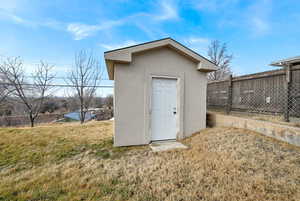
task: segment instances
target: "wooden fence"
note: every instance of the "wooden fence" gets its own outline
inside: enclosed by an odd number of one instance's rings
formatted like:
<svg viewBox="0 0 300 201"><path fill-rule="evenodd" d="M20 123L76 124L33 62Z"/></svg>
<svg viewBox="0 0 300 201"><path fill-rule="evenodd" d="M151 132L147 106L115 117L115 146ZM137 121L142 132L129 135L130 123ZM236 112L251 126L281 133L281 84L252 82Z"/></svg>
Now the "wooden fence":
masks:
<svg viewBox="0 0 300 201"><path fill-rule="evenodd" d="M297 65L290 68L286 68L282 69L235 77L230 77L228 80L212 82L208 83L207 92L207 102L208 108L223 108L228 113L232 110L237 110L241 111L265 113L271 113L284 114L286 121L289 121L289 117L300 117L300 65Z"/></svg>

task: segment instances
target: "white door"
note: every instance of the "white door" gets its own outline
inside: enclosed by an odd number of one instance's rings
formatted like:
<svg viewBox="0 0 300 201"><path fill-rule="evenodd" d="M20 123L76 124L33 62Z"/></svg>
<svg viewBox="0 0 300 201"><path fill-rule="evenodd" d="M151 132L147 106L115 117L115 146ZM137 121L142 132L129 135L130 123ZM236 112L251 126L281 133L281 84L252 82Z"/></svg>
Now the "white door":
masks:
<svg viewBox="0 0 300 201"><path fill-rule="evenodd" d="M152 96L151 100L152 108L151 106L152 111L151 116L151 141L161 140L176 139L176 133L177 105L177 89L176 85L177 81L176 79L156 78L152 78Z"/></svg>

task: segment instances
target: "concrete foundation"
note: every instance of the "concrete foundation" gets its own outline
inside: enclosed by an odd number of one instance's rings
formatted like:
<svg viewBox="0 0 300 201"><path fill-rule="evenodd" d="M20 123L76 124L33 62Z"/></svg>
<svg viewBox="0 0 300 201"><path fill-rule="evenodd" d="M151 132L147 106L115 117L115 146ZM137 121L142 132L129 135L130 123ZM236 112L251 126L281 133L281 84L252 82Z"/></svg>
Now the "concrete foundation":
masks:
<svg viewBox="0 0 300 201"><path fill-rule="evenodd" d="M161 141L157 142L154 142L150 144L150 146L153 152L167 151L175 149L187 149L187 146L186 146L179 142L175 141Z"/></svg>
<svg viewBox="0 0 300 201"><path fill-rule="evenodd" d="M241 128L251 130L262 134L282 141L298 146L300 146L300 128L282 125L265 121L250 119L238 117L227 115L218 114L209 112L207 116L208 124L208 125L213 126L218 126Z"/></svg>

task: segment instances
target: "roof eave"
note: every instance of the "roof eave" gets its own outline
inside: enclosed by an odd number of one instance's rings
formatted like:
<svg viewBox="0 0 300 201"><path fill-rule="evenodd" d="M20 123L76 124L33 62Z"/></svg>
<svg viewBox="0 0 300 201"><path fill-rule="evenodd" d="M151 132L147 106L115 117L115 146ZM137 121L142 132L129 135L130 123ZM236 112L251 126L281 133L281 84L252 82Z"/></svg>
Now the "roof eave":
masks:
<svg viewBox="0 0 300 201"><path fill-rule="evenodd" d="M273 62L270 64L271 66L282 67L295 64L300 63L300 57L296 57L288 59L287 59L274 62Z"/></svg>
<svg viewBox="0 0 300 201"><path fill-rule="evenodd" d="M197 69L198 71L207 73L209 72L216 71L218 67L209 60L190 49L180 43L176 41L171 38L166 38L164 39L158 40L137 45L114 50L108 51L104 53L104 56L109 77L110 80L114 80L114 64L117 63L130 63L132 60L132 54L135 53L152 49L167 46L171 47L177 50L182 54L187 56L199 63L198 64Z"/></svg>
<svg viewBox="0 0 300 201"><path fill-rule="evenodd" d="M217 70L217 66L215 65L210 64L212 63L206 63L205 65L201 62L199 62L197 68L198 71L207 73L212 72Z"/></svg>
<svg viewBox="0 0 300 201"><path fill-rule="evenodd" d="M279 67L283 67L284 65L280 63L272 63L268 65L271 65L269 66Z"/></svg>
<svg viewBox="0 0 300 201"><path fill-rule="evenodd" d="M105 60L107 70L109 78L109 80L114 80L114 62L110 60Z"/></svg>
<svg viewBox="0 0 300 201"><path fill-rule="evenodd" d="M200 69L198 69L198 71L206 73L217 71L217 69L216 69L202 68Z"/></svg>

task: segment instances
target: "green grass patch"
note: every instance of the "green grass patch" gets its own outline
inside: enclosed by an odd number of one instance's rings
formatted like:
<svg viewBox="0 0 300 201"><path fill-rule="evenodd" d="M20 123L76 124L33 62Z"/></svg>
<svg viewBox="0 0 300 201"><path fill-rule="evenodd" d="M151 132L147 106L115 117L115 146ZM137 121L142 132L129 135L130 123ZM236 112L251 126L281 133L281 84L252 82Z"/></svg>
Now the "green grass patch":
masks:
<svg viewBox="0 0 300 201"><path fill-rule="evenodd" d="M4 128L0 129L0 170L6 167L14 167L19 170L42 165L48 162L59 162L65 159L87 152L93 154L98 157L105 159L111 158L112 159L121 157L129 148L117 148L113 147L113 140L110 132L108 136L104 136L107 131L107 127L111 127L111 125L105 122L98 126L93 124L85 125L81 125L77 124L69 126L58 125L50 127L24 128ZM91 132L95 132L93 138L89 137Z"/></svg>
<svg viewBox="0 0 300 201"><path fill-rule="evenodd" d="M129 148L117 147L113 147L113 143L112 139L106 139L96 144L80 143L76 143L70 140L63 138L54 138L56 139L51 139L51 143L44 141L42 142L38 140L34 143L26 144L17 144L9 143L0 145L0 168L8 166L13 166L19 163L25 164L29 167L42 165L48 162L59 162L65 159L87 152L101 158L106 159L115 159L121 157Z"/></svg>

